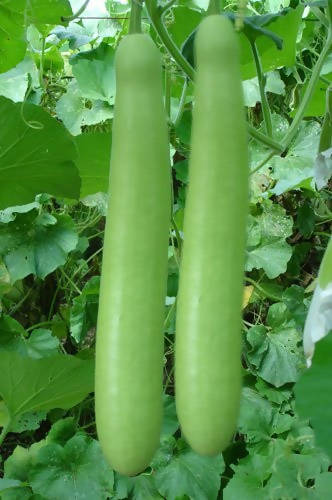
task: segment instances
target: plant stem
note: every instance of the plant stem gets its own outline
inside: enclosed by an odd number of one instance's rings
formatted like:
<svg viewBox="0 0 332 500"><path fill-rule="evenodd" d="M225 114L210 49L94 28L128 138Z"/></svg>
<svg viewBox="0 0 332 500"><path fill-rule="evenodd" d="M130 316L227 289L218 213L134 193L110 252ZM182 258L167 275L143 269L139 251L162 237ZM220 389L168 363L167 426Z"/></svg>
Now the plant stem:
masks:
<svg viewBox="0 0 332 500"><path fill-rule="evenodd" d="M209 15L216 15L220 14L220 4L219 0L210 0L206 14Z"/></svg>
<svg viewBox="0 0 332 500"><path fill-rule="evenodd" d="M307 87L296 114L290 127L282 142L284 151L287 148L296 134L300 123L303 117L306 108L313 94L315 87L320 75L321 69L332 44L332 24L330 24L328 31L328 35L326 41L318 59L314 67Z"/></svg>
<svg viewBox="0 0 332 500"><path fill-rule="evenodd" d="M26 332L29 332L33 330L42 326L47 326L53 324L53 321L49 320L47 321L40 322L38 323L33 325L26 329Z"/></svg>
<svg viewBox="0 0 332 500"><path fill-rule="evenodd" d="M90 0L85 0L85 2L84 3L76 13L69 17L63 17L62 15L61 20L64 22L69 22L74 20L82 14L85 10L88 5L88 4Z"/></svg>
<svg viewBox="0 0 332 500"><path fill-rule="evenodd" d="M129 24L129 34L141 33L141 22L142 4L142 0L131 0L131 8Z"/></svg>
<svg viewBox="0 0 332 500"><path fill-rule="evenodd" d="M146 0L145 2L146 8L152 24L162 42L170 54L182 70L187 74L189 78L193 80L195 73L193 68L179 50L177 46L172 39L169 34L165 26L162 18L164 11L159 5L158 7L156 0Z"/></svg>
<svg viewBox="0 0 332 500"><path fill-rule="evenodd" d="M11 421L10 419L9 419L6 425L3 426L0 436L0 447L2 446L3 442L5 439L10 429Z"/></svg>
<svg viewBox="0 0 332 500"><path fill-rule="evenodd" d="M319 7L316 7L312 5L310 8L311 12L315 15L320 22L322 24L326 27L328 27L329 23L323 12L321 11Z"/></svg>
<svg viewBox="0 0 332 500"><path fill-rule="evenodd" d="M195 76L195 71L194 69L180 51L170 36L164 24L162 17L163 13L163 9L157 5L156 0L146 0L145 2L146 8L152 24L159 37L163 44L177 64L188 77L193 81ZM283 147L269 137L257 131L249 123L248 125L249 134L256 139L272 149L278 151L282 151Z"/></svg>
<svg viewBox="0 0 332 500"><path fill-rule="evenodd" d="M245 280L250 283L261 292L268 298L277 302L279 302L281 301L280 297L278 297L265 291L263 287L262 287L254 280L249 277L248 278L246 275Z"/></svg>
<svg viewBox="0 0 332 500"><path fill-rule="evenodd" d="M255 41L251 42L251 47L256 69L261 99L262 109L264 121L266 132L269 137L272 137L272 125L271 114L266 94L265 89L266 78L263 72L262 66L260 58Z"/></svg>
<svg viewBox="0 0 332 500"><path fill-rule="evenodd" d="M248 130L250 135L255 139L269 147L274 150L274 152L278 151L282 153L285 149L283 145L277 142L271 138L260 132L251 125L248 122Z"/></svg>

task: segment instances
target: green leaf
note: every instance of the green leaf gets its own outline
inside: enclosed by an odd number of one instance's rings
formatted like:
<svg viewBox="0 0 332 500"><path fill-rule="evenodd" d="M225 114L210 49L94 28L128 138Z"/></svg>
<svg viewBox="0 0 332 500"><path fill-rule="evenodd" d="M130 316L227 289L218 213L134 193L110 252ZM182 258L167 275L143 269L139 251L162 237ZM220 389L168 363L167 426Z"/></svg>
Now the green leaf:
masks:
<svg viewBox="0 0 332 500"><path fill-rule="evenodd" d="M300 232L305 238L309 238L314 230L315 224L315 219L316 221L314 210L310 203L305 203L297 208L297 224Z"/></svg>
<svg viewBox="0 0 332 500"><path fill-rule="evenodd" d="M332 490L332 474L329 472L324 472L318 476L315 482L315 486L314 490L315 490L317 496L317 500L322 499L328 498L329 495Z"/></svg>
<svg viewBox="0 0 332 500"><path fill-rule="evenodd" d="M295 442L278 439L273 439L258 451L254 448L249 451L249 455L239 461L238 465L231 466L235 473L225 488L223 498L227 500L246 499L253 500L257 498L261 500L269 499L273 500L290 499L320 499L314 495L308 481L321 477L321 473L327 470L329 464L325 457L314 449L306 450L304 446ZM302 435L302 439L306 437Z"/></svg>
<svg viewBox="0 0 332 500"><path fill-rule="evenodd" d="M244 101L245 106L254 107L256 106L257 102L261 102L261 96L259 86L258 79L259 78L255 77L249 80L245 80L243 83ZM285 95L285 83L281 80L279 72L273 71L266 74L266 80L265 91L281 95Z"/></svg>
<svg viewBox="0 0 332 500"><path fill-rule="evenodd" d="M33 82L33 84L38 85L38 71L32 59L27 57L15 67L4 73L0 73L0 95L10 99L15 102L23 101L27 90L30 76Z"/></svg>
<svg viewBox="0 0 332 500"><path fill-rule="evenodd" d="M285 402L290 400L292 396L292 391L286 388L282 389L279 388L277 389L264 381L260 378L257 378L257 382L256 382L255 386L259 393L270 401L277 404L281 404Z"/></svg>
<svg viewBox="0 0 332 500"><path fill-rule="evenodd" d="M249 240L247 246L247 255L246 270L250 271L255 268L264 270L270 279L275 278L287 270L287 263L290 259L292 254L292 249L285 240L292 234L292 220L280 205L273 204L269 201L263 205L263 213L254 217L249 215L248 224L248 228ZM255 240L250 236L253 231L255 235Z"/></svg>
<svg viewBox="0 0 332 500"><path fill-rule="evenodd" d="M30 0L27 3L27 9L26 11L29 18L29 23L37 25L40 24L49 24L58 25L63 24L62 17L68 17L72 15L72 11L69 0Z"/></svg>
<svg viewBox="0 0 332 500"><path fill-rule="evenodd" d="M52 337L52 333L50 330L42 329L33 330L28 340L26 341L27 353L31 358L38 359L52 356L58 353L59 341L56 337Z"/></svg>
<svg viewBox="0 0 332 500"><path fill-rule="evenodd" d="M37 194L45 192L56 196L79 199L80 181L77 169L73 162L77 155L75 147L68 133L62 125L46 111L35 105L26 103L23 109L20 103L15 104L10 100L0 97L0 157L1 161L0 172L0 209L15 205L20 205L31 202ZM33 123L34 129L27 122ZM21 118L23 113L25 121Z"/></svg>
<svg viewBox="0 0 332 500"><path fill-rule="evenodd" d="M3 493L10 488L13 488L21 486L21 481L13 479L0 479L0 493Z"/></svg>
<svg viewBox="0 0 332 500"><path fill-rule="evenodd" d="M91 194L94 194L100 192L108 193L109 175L109 169L111 145L111 133L87 133L78 136L74 139L78 150L78 159L76 163L82 180L81 189L81 198Z"/></svg>
<svg viewBox="0 0 332 500"><path fill-rule="evenodd" d="M172 9L172 13L173 21L169 28L169 32L172 37L173 41L180 47L187 38L198 25L202 19L202 13L196 10L191 9L185 6L179 6Z"/></svg>
<svg viewBox="0 0 332 500"><path fill-rule="evenodd" d="M51 356L57 353L59 344L59 340L52 336L51 330L40 329L34 330L31 334L29 338L26 338L26 333L23 327L13 318L6 315L0 316L0 350L13 351L25 356L37 359Z"/></svg>
<svg viewBox="0 0 332 500"><path fill-rule="evenodd" d="M11 418L30 411L47 411L54 408L69 409L84 399L88 393L93 391L94 383L94 366L93 361L82 361L71 356L63 356L59 355L41 359L34 359L23 357L16 353L0 351L0 361L2 373L0 381L0 393L9 411Z"/></svg>
<svg viewBox="0 0 332 500"><path fill-rule="evenodd" d="M277 181L276 185L270 191L271 194L279 195L290 190L304 188L311 191L315 191L314 180L314 169L319 143L321 128L317 122L310 121L306 121L300 124L298 132L294 142L290 148L286 157L275 156L270 163L273 169L271 177Z"/></svg>
<svg viewBox="0 0 332 500"><path fill-rule="evenodd" d="M296 402L296 409L303 418L309 418L314 428L317 442L328 454L332 459L332 437L331 433L332 407L330 403L332 391L332 333L331 333L316 344L312 366L305 372L295 386Z"/></svg>
<svg viewBox="0 0 332 500"><path fill-rule="evenodd" d="M271 433L271 425L273 418L273 408L270 402L268 401L255 391L247 387L244 387L242 393L239 419L238 424L238 429L240 433L246 435L246 440L252 443L258 442L264 440L269 440Z"/></svg>
<svg viewBox="0 0 332 500"><path fill-rule="evenodd" d="M81 498L86 498L87 494L92 498L99 499L108 499L112 493L114 479L113 472L104 459L98 442L85 435L78 433L68 441L63 447L55 443L51 443L44 446L39 450L28 472L29 481L32 487L34 492L44 495L47 499L51 500Z"/></svg>
<svg viewBox="0 0 332 500"><path fill-rule="evenodd" d="M69 0L15 0L14 4L5 0L0 0L0 73L9 70L22 60L26 52L25 29L29 24L41 25L48 24L58 25L63 24L62 16L66 17L72 15L72 11ZM49 30L45 30L47 35Z"/></svg>
<svg viewBox="0 0 332 500"><path fill-rule="evenodd" d="M166 394L162 397L164 398L164 406L163 421L161 433L161 437L163 438L171 436L177 431L179 427L179 423L177 419L174 397Z"/></svg>
<svg viewBox="0 0 332 500"><path fill-rule="evenodd" d="M68 440L72 438L75 435L77 428L74 417L68 417L66 418L60 419L52 425L52 427L48 434L46 439L47 443L55 443L64 446Z"/></svg>
<svg viewBox="0 0 332 500"><path fill-rule="evenodd" d="M305 109L304 116L306 117L319 116L323 116L325 112L326 92L329 86L332 82L332 71L328 74L324 74L324 78L330 82L328 83L319 79L316 84L311 98L308 103ZM307 88L308 84L308 79L304 85L303 85L299 99L300 103ZM292 114L293 115L295 114L296 110L294 110Z"/></svg>
<svg viewBox="0 0 332 500"><path fill-rule="evenodd" d="M70 312L70 329L71 335L75 340L78 343L82 342L90 329L96 327L98 309L100 278L99 276L93 276L85 285L81 294L73 300L73 305Z"/></svg>
<svg viewBox="0 0 332 500"><path fill-rule="evenodd" d="M109 45L102 43L99 47L87 52L82 52L74 56L70 60L74 76L76 77L78 86L83 97L94 100L98 99L106 102L110 104L114 104L115 90L115 68L114 64L115 50Z"/></svg>
<svg viewBox="0 0 332 500"><path fill-rule="evenodd" d="M224 490L223 495L224 500L237 500L241 499L252 500L265 500L268 498L266 489L264 488L264 484L270 475L269 464L269 457L265 457L260 455L256 455L242 459L236 467L232 466L235 471L235 473Z"/></svg>
<svg viewBox="0 0 332 500"><path fill-rule="evenodd" d="M182 142L186 145L190 144L191 133L192 119L192 115L191 110L185 110L182 116L179 124L177 125L176 130L176 134L180 140Z"/></svg>
<svg viewBox="0 0 332 500"><path fill-rule="evenodd" d="M24 18L23 13L26 0L16 0L14 4L5 0L0 0L0 73L5 72L17 65L24 57L26 52L26 43L24 39Z"/></svg>
<svg viewBox="0 0 332 500"><path fill-rule="evenodd" d="M34 274L39 277L43 278L65 263L69 252L75 249L78 239L73 220L67 215L60 215L52 216L46 213L39 215L34 209L26 213L17 213L14 220L6 224L0 222L0 255L2 255L11 277L12 282L25 277L30 274Z"/></svg>
<svg viewBox="0 0 332 500"><path fill-rule="evenodd" d="M130 498L134 500L158 500L162 498L159 494L156 488L154 480L154 476L151 474L141 474L135 477L131 477L121 476L120 474L116 474L115 483L115 488L116 492L113 498L117 500Z"/></svg>
<svg viewBox="0 0 332 500"><path fill-rule="evenodd" d="M66 94L63 95L58 101L56 105L56 110L57 114L71 134L75 136L81 134L81 128L86 125L92 125L103 122L106 120L113 118L113 108L106 102L99 100L93 100L89 103L87 103L77 85L75 80L68 85Z"/></svg>
<svg viewBox="0 0 332 500"><path fill-rule="evenodd" d="M15 351L20 353L24 355L26 354L25 338L25 331L21 324L13 318L7 315L2 315L0 318L0 351L4 350L9 351Z"/></svg>
<svg viewBox="0 0 332 500"><path fill-rule="evenodd" d="M299 157L285 157L287 158L277 157L272 160L273 170L272 178L277 179L276 185L273 188L269 190L270 193L278 196L290 190L299 189L304 188L311 191L315 190L313 182L314 174L314 166L312 160Z"/></svg>
<svg viewBox="0 0 332 500"><path fill-rule="evenodd" d="M270 329L262 325L255 326L249 329L247 333L247 340L251 347L247 353L248 360L254 365L260 377L276 387L280 387L287 383L295 382L298 378L300 372L304 365L304 361L302 353L298 347L301 337L298 331L284 319L287 309L285 304L281 303L277 303L272 305L269 310L268 322ZM274 311L283 322L280 324L273 324L272 316Z"/></svg>
<svg viewBox="0 0 332 500"><path fill-rule="evenodd" d="M175 500L179 497L186 495L192 498L204 500L216 499L220 485L220 476L224 469L224 465L222 456L212 457L206 457L200 456L191 450L187 449L178 455L173 457L166 466L155 471L155 483L160 493L168 500Z"/></svg>
<svg viewBox="0 0 332 500"><path fill-rule="evenodd" d="M32 412L27 412L23 414L18 416L10 425L10 431L12 432L19 433L29 431L37 430L40 426L41 421L46 420L46 411L36 411Z"/></svg>
<svg viewBox="0 0 332 500"><path fill-rule="evenodd" d="M60 26L56 26L52 31L60 41L65 40L69 40L69 48L73 50L77 49L80 47L89 43L95 39L96 35L95 33L91 32L85 27L77 23L73 22L67 27Z"/></svg>
<svg viewBox="0 0 332 500"><path fill-rule="evenodd" d="M256 69L253 60L251 47L248 38L255 41L260 55L264 73L285 66L291 67L295 64L296 52L296 44L297 36L301 21L303 6L301 5L294 9L286 9L276 14L268 14L260 16L250 16L244 18L244 33L240 33L241 63L242 76L245 81L256 76ZM183 54L193 66L193 43L195 33L191 33L183 47ZM228 16L235 20L235 14L229 12Z"/></svg>

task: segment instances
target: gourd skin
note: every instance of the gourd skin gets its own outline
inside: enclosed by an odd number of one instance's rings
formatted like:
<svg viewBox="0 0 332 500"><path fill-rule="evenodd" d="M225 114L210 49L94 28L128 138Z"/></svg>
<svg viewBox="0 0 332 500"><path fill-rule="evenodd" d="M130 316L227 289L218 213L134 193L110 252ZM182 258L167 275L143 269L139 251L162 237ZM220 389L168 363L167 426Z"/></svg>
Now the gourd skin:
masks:
<svg viewBox="0 0 332 500"><path fill-rule="evenodd" d="M163 325L167 277L167 253L171 196L168 131L163 101L161 58L158 50L148 36L141 34L131 34L122 40L117 50L116 61L117 89L113 130L110 175L110 195L105 234L96 345L96 370L95 387L97 432L104 453L113 468L124 475L135 475L146 468L159 444L162 417Z"/></svg>
<svg viewBox="0 0 332 500"><path fill-rule="evenodd" d="M193 116L191 157L189 163L189 184L186 202L184 222L184 240L180 276L177 311L175 367L176 399L177 412L183 434L193 449L202 455L214 455L220 452L228 445L235 430L239 408L241 388L241 309L243 285L246 221L248 206L248 169L246 125L244 115L237 37L229 20L222 16L213 15L205 18L198 29L195 42L197 70Z"/></svg>

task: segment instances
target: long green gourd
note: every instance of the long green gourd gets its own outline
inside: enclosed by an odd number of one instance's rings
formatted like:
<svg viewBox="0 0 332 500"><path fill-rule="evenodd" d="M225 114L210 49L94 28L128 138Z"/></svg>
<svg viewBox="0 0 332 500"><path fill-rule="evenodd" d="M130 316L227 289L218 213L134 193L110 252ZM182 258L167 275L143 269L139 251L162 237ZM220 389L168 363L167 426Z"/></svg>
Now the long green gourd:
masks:
<svg viewBox="0 0 332 500"><path fill-rule="evenodd" d="M243 105L237 37L229 20L223 16L211 15L203 20L196 35L195 50L197 69L192 135L192 149L189 167L189 181L184 220L184 241L180 277L177 312L175 370L176 394L176 407L183 434L195 452L206 455L215 455L227 446L235 430L239 407L241 387L241 306L243 287L246 221L248 206L248 169L246 125Z"/></svg>
<svg viewBox="0 0 332 500"><path fill-rule="evenodd" d="M167 274L167 254L171 196L168 131L163 101L161 58L158 50L148 36L141 34L130 34L121 41L116 54L116 71L117 89L113 130L110 175L110 196L105 233L97 333L96 358L96 419L98 436L104 453L113 468L122 474L132 475L142 471L149 463L159 443L162 416L163 324Z"/></svg>

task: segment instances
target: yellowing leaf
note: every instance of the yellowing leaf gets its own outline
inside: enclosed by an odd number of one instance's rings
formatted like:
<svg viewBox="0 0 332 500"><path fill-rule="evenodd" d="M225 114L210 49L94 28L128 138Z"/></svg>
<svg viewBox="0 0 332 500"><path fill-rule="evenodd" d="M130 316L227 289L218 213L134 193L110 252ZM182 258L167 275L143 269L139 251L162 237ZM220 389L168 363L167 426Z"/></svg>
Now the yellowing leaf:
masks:
<svg viewBox="0 0 332 500"><path fill-rule="evenodd" d="M254 289L255 288L251 285L247 286L245 286L244 289L243 296L242 309L245 309L247 306L249 302Z"/></svg>

